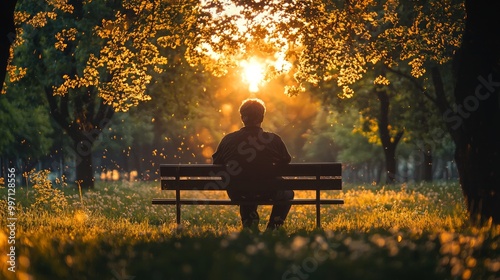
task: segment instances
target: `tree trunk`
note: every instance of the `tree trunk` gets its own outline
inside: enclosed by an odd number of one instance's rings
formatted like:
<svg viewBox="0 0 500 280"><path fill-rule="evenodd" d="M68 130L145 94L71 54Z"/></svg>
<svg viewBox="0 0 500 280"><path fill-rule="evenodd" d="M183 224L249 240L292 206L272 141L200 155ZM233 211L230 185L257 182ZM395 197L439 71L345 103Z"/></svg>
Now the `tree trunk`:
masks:
<svg viewBox="0 0 500 280"><path fill-rule="evenodd" d="M392 141L389 129L389 106L390 104L389 97L386 91L380 89L376 89L377 96L380 102L380 115L378 119L379 134L384 152L385 159L386 177L386 184L391 184L395 183L396 179L396 170L397 166L396 157L396 149L399 142L404 132L403 131L399 131Z"/></svg>
<svg viewBox="0 0 500 280"><path fill-rule="evenodd" d="M459 174L460 182L472 223L481 224L491 219L496 224L500 224L500 106L499 102L500 86L500 9L491 1L478 1L466 0L466 6L467 14L466 27L461 48L457 58L458 62L457 82L455 92L456 111L445 115L446 121L451 124L454 134L453 138L456 145L455 157Z"/></svg>
<svg viewBox="0 0 500 280"><path fill-rule="evenodd" d="M432 149L431 145L424 145L419 151L419 156L418 160L414 161L415 163L415 180L418 182L432 182L433 178L433 156Z"/></svg>
<svg viewBox="0 0 500 280"><path fill-rule="evenodd" d="M103 104L101 99L94 96L98 93L95 90L87 92L74 93L75 104L74 109L70 103L68 93L63 96L53 96L51 88L47 87L45 91L50 110L51 115L54 119L68 135L73 141L74 155L76 159L75 164L76 180L82 188L91 189L94 187L94 173L92 161L92 147L102 131L109 123L115 111L110 106Z"/></svg>
<svg viewBox="0 0 500 280"><path fill-rule="evenodd" d="M421 179L426 182L432 182L433 178L433 161L432 150L429 148L423 151L423 156L424 160L422 164L421 173Z"/></svg>
<svg viewBox="0 0 500 280"><path fill-rule="evenodd" d="M386 184L392 184L396 182L396 168L397 166L395 156L395 145L389 145L385 147L384 148L385 161L386 175Z"/></svg>
<svg viewBox="0 0 500 280"><path fill-rule="evenodd" d="M91 150L94 142L90 142L89 139L83 139L79 141L74 141L74 149L76 153L76 160L75 164L76 178L77 184L81 187L85 189L93 189L95 180L94 175L93 163L92 156L92 152Z"/></svg>

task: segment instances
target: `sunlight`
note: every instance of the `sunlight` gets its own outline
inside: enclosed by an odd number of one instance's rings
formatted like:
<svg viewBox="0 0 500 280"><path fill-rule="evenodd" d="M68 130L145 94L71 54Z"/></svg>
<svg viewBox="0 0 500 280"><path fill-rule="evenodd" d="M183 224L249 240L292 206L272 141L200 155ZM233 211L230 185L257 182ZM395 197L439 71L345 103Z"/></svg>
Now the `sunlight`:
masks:
<svg viewBox="0 0 500 280"><path fill-rule="evenodd" d="M290 15L283 12L273 10L268 6L262 10L256 10L240 5L240 1L228 0L221 0L216 2L205 0L201 0L201 4L203 11L209 14L217 22L229 22L232 28L229 33L223 30L202 38L195 49L217 65L213 71L219 76L227 74L232 67L240 67L242 81L247 84L250 92L256 93L263 84L279 75L289 72L292 67L292 63L286 60L289 44L283 36L270 36L278 31L277 23L285 24L291 20ZM256 34L248 31L259 27L265 29L267 34ZM253 44L265 44L269 46L264 52ZM224 38L229 38L234 44L224 46ZM238 53L235 49L245 50L244 53ZM275 5L281 2L277 0L271 0ZM252 57L252 53L257 54L260 58ZM216 28L213 24L208 28Z"/></svg>
<svg viewBox="0 0 500 280"><path fill-rule="evenodd" d="M259 62L254 58L249 59L251 60L241 62L240 65L243 69L242 78L244 82L249 84L249 92L257 92L259 89L259 85L263 83L265 76L265 72L264 65Z"/></svg>

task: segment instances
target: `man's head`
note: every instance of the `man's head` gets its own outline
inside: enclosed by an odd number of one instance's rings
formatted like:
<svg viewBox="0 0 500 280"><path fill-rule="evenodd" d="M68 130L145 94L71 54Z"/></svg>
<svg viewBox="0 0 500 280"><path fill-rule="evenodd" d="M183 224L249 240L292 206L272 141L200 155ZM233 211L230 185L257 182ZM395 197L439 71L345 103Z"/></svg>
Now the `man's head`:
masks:
<svg viewBox="0 0 500 280"><path fill-rule="evenodd" d="M257 98L251 98L243 101L239 109L240 114L243 122L245 126L258 126L262 123L266 109L263 101Z"/></svg>

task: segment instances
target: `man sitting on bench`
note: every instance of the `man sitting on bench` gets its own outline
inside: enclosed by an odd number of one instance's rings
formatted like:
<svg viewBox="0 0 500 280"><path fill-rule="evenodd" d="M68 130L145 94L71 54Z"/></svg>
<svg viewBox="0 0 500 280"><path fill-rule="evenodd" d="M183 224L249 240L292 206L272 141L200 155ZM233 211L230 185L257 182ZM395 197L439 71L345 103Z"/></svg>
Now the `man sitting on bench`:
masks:
<svg viewBox="0 0 500 280"><path fill-rule="evenodd" d="M256 98L251 98L243 101L239 109L242 121L244 125L240 130L227 134L221 141L216 151L213 155L213 164L226 164L229 162L237 162L239 167L238 174L232 176L230 186L236 181L249 182L256 181L270 175L267 175L274 165L285 164L291 162L291 157L282 139L275 133L262 131L261 124L263 120L266 109L263 101ZM231 200L247 200L258 199L274 201L291 201L294 196L293 190L279 191L270 190L263 192L256 192L249 189L247 190L228 190L228 195ZM257 210L258 204L253 205L240 205L240 213L242 224L244 228L258 229L259 217ZM273 205L272 211L267 226L268 230L276 229L283 224L291 208L291 204L286 204Z"/></svg>

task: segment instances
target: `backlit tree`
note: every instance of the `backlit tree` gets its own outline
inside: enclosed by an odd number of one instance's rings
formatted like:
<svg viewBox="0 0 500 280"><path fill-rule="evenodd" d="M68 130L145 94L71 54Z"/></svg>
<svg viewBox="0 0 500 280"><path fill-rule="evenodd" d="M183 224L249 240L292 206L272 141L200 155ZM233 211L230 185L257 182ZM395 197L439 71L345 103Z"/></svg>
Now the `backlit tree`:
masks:
<svg viewBox="0 0 500 280"><path fill-rule="evenodd" d="M192 30L196 3L187 1L96 1L23 1L17 5L15 16L18 34L13 60L9 68L9 80L8 87L26 87L45 95L53 118L66 132L73 142L73 156L75 161L76 179L83 187L93 188L93 180L92 147L102 131L109 123L115 111L125 111L143 101L149 100L150 96L146 92L146 87L152 82L152 72L162 72L162 66L169 62L160 52L161 47L176 47L195 34Z"/></svg>

